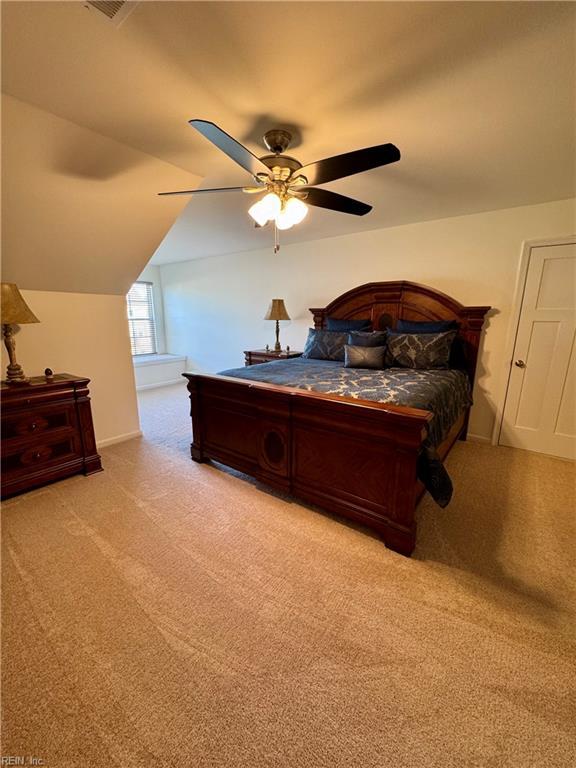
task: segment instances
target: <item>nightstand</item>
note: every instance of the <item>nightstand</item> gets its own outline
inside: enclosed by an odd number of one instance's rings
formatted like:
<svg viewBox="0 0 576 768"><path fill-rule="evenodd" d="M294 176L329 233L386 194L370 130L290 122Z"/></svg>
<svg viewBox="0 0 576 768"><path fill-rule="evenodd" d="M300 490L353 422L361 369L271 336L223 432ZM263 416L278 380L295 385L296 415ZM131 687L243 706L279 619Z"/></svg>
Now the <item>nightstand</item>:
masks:
<svg viewBox="0 0 576 768"><path fill-rule="evenodd" d="M258 350L254 350L244 351L245 357L245 366L249 366L281 359L288 359L300 357L303 353L300 351L287 350L282 350L279 352L269 349L260 349Z"/></svg>
<svg viewBox="0 0 576 768"><path fill-rule="evenodd" d="M88 386L89 379L65 374L57 374L48 382L44 376L32 377L28 383L15 385L1 384L2 405L1 468L1 494L4 498L80 472L86 475L101 471L101 461L96 449Z"/></svg>

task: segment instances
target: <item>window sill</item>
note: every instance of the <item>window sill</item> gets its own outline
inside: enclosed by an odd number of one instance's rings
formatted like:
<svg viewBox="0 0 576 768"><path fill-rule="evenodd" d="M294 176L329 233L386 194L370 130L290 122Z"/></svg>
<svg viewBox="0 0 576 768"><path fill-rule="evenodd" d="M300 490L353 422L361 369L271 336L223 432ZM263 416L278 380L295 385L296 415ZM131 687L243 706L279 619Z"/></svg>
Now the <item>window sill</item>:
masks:
<svg viewBox="0 0 576 768"><path fill-rule="evenodd" d="M137 368L155 365L160 365L168 363L185 362L186 360L185 356L169 354L156 354L152 355L132 356L133 365Z"/></svg>

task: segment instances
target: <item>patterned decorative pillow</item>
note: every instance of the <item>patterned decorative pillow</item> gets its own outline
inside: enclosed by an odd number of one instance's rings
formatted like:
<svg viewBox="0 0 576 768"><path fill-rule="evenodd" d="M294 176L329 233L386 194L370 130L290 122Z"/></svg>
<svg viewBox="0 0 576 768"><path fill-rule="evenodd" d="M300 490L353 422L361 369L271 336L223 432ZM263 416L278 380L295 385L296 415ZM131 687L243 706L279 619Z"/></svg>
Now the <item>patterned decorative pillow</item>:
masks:
<svg viewBox="0 0 576 768"><path fill-rule="evenodd" d="M458 332L454 330L443 333L433 334L412 334L392 332L388 332L388 349L393 358L393 365L406 368L418 369L447 368L449 361L452 344Z"/></svg>
<svg viewBox="0 0 576 768"><path fill-rule="evenodd" d="M386 346L387 335L387 331L377 331L369 332L351 331L348 335L348 345L357 346L373 347Z"/></svg>
<svg viewBox="0 0 576 768"><path fill-rule="evenodd" d="M304 347L302 357L313 359L344 361L344 347L346 343L348 335L346 332L340 332L321 329L309 329L308 337Z"/></svg>
<svg viewBox="0 0 576 768"><path fill-rule="evenodd" d="M384 362L386 346L361 346L345 345L345 367L351 368L384 369Z"/></svg>
<svg viewBox="0 0 576 768"><path fill-rule="evenodd" d="M370 318L362 319L343 319L328 317L326 321L327 330L332 331L348 332L351 331L371 331L372 325Z"/></svg>
<svg viewBox="0 0 576 768"><path fill-rule="evenodd" d="M396 326L395 331L399 333L441 333L460 328L459 324L456 320L418 322L414 321L398 320Z"/></svg>

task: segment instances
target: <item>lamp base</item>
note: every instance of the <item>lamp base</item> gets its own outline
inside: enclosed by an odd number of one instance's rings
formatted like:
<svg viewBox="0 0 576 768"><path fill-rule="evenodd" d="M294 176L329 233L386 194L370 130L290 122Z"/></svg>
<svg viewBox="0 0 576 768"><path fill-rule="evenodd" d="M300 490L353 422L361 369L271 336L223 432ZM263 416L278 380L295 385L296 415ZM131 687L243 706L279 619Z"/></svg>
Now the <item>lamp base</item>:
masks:
<svg viewBox="0 0 576 768"><path fill-rule="evenodd" d="M22 368L19 364L9 364L7 367L7 377L4 383L11 385L17 385L29 383L30 379L26 377Z"/></svg>
<svg viewBox="0 0 576 768"><path fill-rule="evenodd" d="M25 384L30 381L25 375L21 365L17 363L15 355L15 349L14 332L11 324L3 324L3 332L4 340L10 361L7 367L7 375L6 384L13 385Z"/></svg>

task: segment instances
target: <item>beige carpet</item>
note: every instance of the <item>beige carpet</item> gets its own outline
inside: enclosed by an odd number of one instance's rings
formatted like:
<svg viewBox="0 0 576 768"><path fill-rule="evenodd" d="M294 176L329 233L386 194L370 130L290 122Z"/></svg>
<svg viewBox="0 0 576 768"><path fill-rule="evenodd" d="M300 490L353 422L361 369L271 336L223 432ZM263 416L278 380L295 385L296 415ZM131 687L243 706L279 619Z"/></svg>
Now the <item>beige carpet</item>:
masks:
<svg viewBox="0 0 576 768"><path fill-rule="evenodd" d="M4 755L40 756L48 766L164 766L252 768L326 768L567 767L576 764L575 527L574 466L562 461L510 449L458 443L447 463L457 488L454 502L442 511L427 498L421 504L418 548L410 560L390 552L372 535L279 496L227 471L190 462L188 404L184 386L144 394L141 405L147 437L103 450L104 474L67 480L3 504L3 595Z"/></svg>

